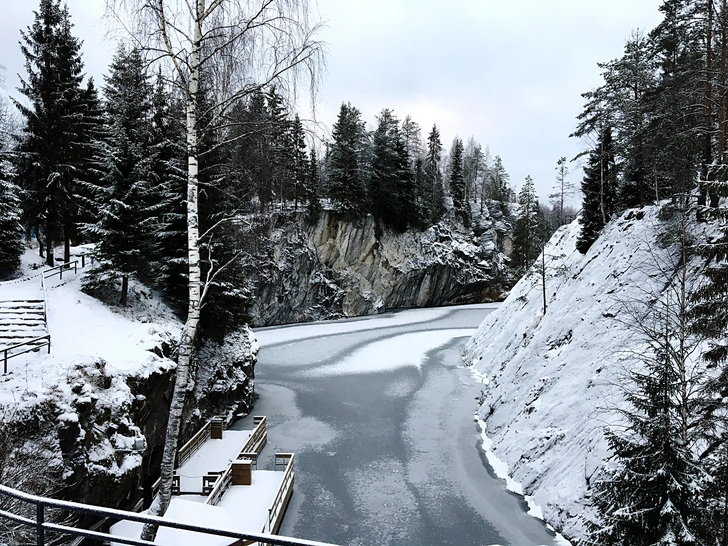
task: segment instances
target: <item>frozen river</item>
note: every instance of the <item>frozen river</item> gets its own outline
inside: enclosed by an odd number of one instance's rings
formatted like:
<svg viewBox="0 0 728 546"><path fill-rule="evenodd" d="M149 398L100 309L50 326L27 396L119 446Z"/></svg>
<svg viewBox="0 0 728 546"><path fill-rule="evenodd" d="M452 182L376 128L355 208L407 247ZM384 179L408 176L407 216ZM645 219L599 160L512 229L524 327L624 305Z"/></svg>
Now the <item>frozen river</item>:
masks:
<svg viewBox="0 0 728 546"><path fill-rule="evenodd" d="M261 347L256 372L257 403L253 414L268 416L269 443L263 454L267 460L276 451L296 453L296 488L280 534L347 545L511 545L516 546L555 545L555 538L542 522L525 514L523 499L506 491L504 482L494 477L480 448L479 430L473 418L480 387L460 360L460 348L493 306L485 305L403 311L359 319L256 330ZM235 428L249 425L250 415ZM262 459L260 469L269 463Z"/></svg>

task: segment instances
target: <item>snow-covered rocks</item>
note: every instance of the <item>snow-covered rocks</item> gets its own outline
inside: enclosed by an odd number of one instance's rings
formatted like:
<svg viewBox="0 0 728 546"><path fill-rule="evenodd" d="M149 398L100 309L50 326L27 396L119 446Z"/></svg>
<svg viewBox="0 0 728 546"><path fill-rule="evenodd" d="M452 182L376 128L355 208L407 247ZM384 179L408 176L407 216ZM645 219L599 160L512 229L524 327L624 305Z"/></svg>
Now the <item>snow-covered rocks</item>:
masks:
<svg viewBox="0 0 728 546"><path fill-rule="evenodd" d="M603 235L584 256L574 250L579 228L577 221L558 230L546 248L546 289L547 311L543 314L543 289L541 276L535 268L515 286L501 308L489 315L465 347L464 357L484 379L484 401L478 413L492 442L492 454L505 463L511 476L543 511L546 520L568 537L580 538L584 530L582 515L588 508L589 483L608 455L602 429L615 416L611 410L621 403L616 384L623 375L623 364L627 359L626 350L642 350L642 343L627 325L623 302L643 300L651 292L658 293L664 287L659 275L654 275L658 208L648 208L638 211L629 211L608 225Z"/></svg>

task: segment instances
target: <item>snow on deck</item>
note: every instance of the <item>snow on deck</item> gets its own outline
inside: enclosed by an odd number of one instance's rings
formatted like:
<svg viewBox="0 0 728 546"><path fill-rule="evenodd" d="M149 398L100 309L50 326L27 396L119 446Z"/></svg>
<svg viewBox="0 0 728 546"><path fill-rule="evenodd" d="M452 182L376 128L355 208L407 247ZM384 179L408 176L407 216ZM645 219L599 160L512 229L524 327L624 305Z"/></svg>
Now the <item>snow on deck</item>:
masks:
<svg viewBox="0 0 728 546"><path fill-rule="evenodd" d="M242 533L261 533L267 522L268 510L272 505L286 472L255 470L252 475L252 486L231 486L217 506L204 504L205 497L196 495L174 496L165 516L166 520ZM167 546L228 546L236 540L164 527L160 527L154 543ZM130 538L138 537L141 530L141 524L124 520L111 526L110 533L115 536Z"/></svg>
<svg viewBox="0 0 728 546"><path fill-rule="evenodd" d="M252 434L253 430L225 430L222 439L208 439L175 473L180 476L180 491L185 492L196 492L202 490L202 476L212 472L222 472L234 461Z"/></svg>
<svg viewBox="0 0 728 546"><path fill-rule="evenodd" d="M282 471L253 470L252 475L252 486L231 486L222 498L218 506L223 509L234 518L241 531L260 533L267 522L268 510L272 505L286 472Z"/></svg>

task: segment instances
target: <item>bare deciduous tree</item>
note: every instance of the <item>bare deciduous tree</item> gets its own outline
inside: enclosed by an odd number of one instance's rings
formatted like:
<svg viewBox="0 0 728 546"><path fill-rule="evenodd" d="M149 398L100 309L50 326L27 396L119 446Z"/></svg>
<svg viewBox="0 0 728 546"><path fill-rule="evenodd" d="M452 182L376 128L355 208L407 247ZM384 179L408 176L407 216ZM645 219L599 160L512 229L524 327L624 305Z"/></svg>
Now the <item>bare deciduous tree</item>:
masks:
<svg viewBox="0 0 728 546"><path fill-rule="evenodd" d="M160 492L149 510L152 515L164 515L170 501L175 453L190 371L190 363L200 315L200 308L206 292L201 281L198 205L198 188L200 119L204 117L219 122L230 107L247 94L272 84L295 99L298 83L305 80L314 96L317 76L323 64L323 45L314 38L320 25L312 23L308 0L107 0L107 15L129 31L130 36L156 60L166 62L184 93L186 104L187 151L188 161L187 206L189 282L188 314L180 340L178 364L162 463ZM211 95L212 111L198 112L203 74ZM141 537L149 541L156 533L156 527L145 526ZM214 279L214 273L207 275L206 284Z"/></svg>

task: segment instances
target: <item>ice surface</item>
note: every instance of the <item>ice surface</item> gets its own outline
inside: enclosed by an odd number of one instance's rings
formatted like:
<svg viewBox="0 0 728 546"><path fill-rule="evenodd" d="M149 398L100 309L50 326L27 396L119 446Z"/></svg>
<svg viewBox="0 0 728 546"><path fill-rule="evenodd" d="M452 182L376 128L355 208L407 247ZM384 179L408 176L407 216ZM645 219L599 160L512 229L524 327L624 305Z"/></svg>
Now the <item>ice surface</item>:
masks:
<svg viewBox="0 0 728 546"><path fill-rule="evenodd" d="M472 336L474 329L444 329L422 332L407 333L371 343L353 353L343 361L335 364L308 370L304 374L317 377L337 375L373 373L379 373L403 367L413 367L420 368L428 352L445 344L455 338Z"/></svg>

